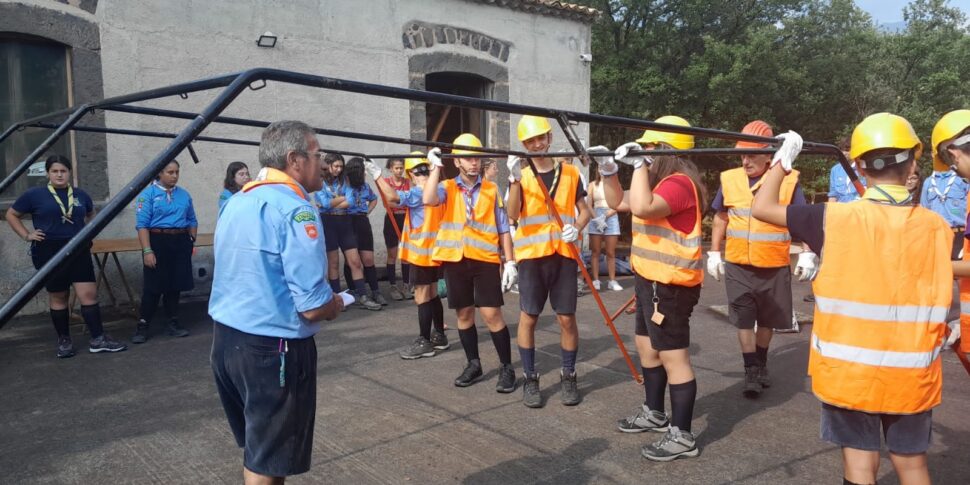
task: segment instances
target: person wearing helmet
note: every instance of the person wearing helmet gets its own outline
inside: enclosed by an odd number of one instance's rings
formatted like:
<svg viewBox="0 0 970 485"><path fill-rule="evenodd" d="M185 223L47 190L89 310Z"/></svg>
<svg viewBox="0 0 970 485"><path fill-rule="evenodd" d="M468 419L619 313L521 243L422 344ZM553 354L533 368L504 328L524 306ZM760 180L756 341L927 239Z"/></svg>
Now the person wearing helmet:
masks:
<svg viewBox="0 0 970 485"><path fill-rule="evenodd" d="M635 341L644 378L645 399L633 415L618 422L618 429L625 433L656 432L665 433L661 439L642 448L641 455L653 461L670 461L680 457L693 457L699 454L691 428L697 386L688 351L690 340L689 318L699 299L703 278L702 223L706 194L697 167L687 157L673 156L646 157L628 154L633 149L691 149L694 145L693 135L647 130L637 141L622 145L615 152L615 160L634 167L629 204L634 217L631 261L635 274L635 292L640 303L636 312ZM599 170L604 179L606 199L611 207L620 207L624 194L616 174L619 167L612 159L599 159ZM655 122L684 127L691 126L685 119L675 116L663 116ZM669 420L665 412L665 395L669 383L671 411Z"/></svg>
<svg viewBox="0 0 970 485"><path fill-rule="evenodd" d="M970 126L970 110L957 110L943 117L934 128L932 135L933 173L924 181L919 204L937 213L947 221L954 233L952 259L958 260L963 244L967 212L967 194L970 188L967 180L957 173L955 167L945 162L939 151L939 146L945 142L953 140L966 126Z"/></svg>
<svg viewBox="0 0 970 485"><path fill-rule="evenodd" d="M413 286L414 301L418 309L419 336L399 354L402 359L409 360L435 356L438 352L448 349L450 345L445 334L443 304L437 292L437 283L441 276L440 264L432 259L432 254L435 238L443 211L441 207L426 207L423 201L423 189L427 182L431 167L421 151L412 151L413 157L405 159L405 172L410 178L411 184L409 190L396 190L382 177L380 168L371 162L366 162L366 168L389 203L406 209L405 221L401 228L402 233L400 255L402 261L410 265L410 281Z"/></svg>
<svg viewBox="0 0 970 485"><path fill-rule="evenodd" d="M475 323L476 306L488 328L500 362L496 391L502 393L512 393L516 386L516 375L511 363L511 337L500 308L504 305L503 289L513 284L517 273L513 255L508 219L497 185L481 178L479 158L456 158L454 162L459 171L458 177L440 182L444 164L440 157L441 150L437 147L429 152L428 158L433 168L423 191L423 200L426 206L440 208L443 213L432 253L432 260L441 263L448 291L449 308L456 310L459 337L466 356L466 366L453 383L458 387L469 387L483 376L478 346L478 335ZM455 146L482 147L481 141L473 134L463 133L452 142ZM480 152L462 148L453 148L452 155L474 155ZM506 258L504 272L501 272L501 250Z"/></svg>
<svg viewBox="0 0 970 485"><path fill-rule="evenodd" d="M888 112L869 116L853 130L850 152L870 184L860 201L787 207L778 200L782 186L801 145L799 136L788 132L751 207L755 219L789 229L792 236L804 240L816 252L823 255L823 262L813 284L817 302L811 339L808 373L812 379L812 391L822 403L820 437L843 448L844 484L875 484L883 439L901 483L930 483L926 455L932 436L932 409L941 402L942 381L941 352L946 328L944 318L952 297L951 232L947 223L930 210L915 205L904 185L923 148L908 120Z"/></svg>
<svg viewBox="0 0 970 485"><path fill-rule="evenodd" d="M729 320L736 326L743 359L745 378L742 395L753 399L771 385L767 367L769 345L775 330L788 330L793 328L793 310L791 290L790 249L791 237L785 228L763 223L750 217L751 200L761 187L771 161L771 154L742 155L742 166L720 173L721 185L711 205L716 212L713 222L711 248L708 254L707 269L710 275L719 281L724 277L728 300ZM805 205L806 201L798 181L798 172L794 171L786 177L780 201L786 205ZM795 274L802 281L811 279L815 271L816 254L806 250L800 254ZM743 134L767 137L774 136L771 128L765 121L757 120L749 123L742 130ZM738 140L736 148L766 148L768 144ZM722 242L726 240L725 255L723 261L720 252Z"/></svg>
<svg viewBox="0 0 970 485"><path fill-rule="evenodd" d="M548 299L556 315L561 329L560 341L562 362L560 399L564 405L571 406L580 402L575 365L579 339L575 313L577 300L576 274L579 268L569 246L575 242L590 219L590 211L586 201L586 192L581 184L578 168L570 164L558 164L550 157L537 157L526 163L513 155L506 160L510 175L507 207L509 218L519 223L514 238L514 259L518 265L520 308L517 342L524 371L523 404L531 409L543 406L535 363L535 327ZM522 116L517 127L518 139L530 153L547 153L552 141L551 127L545 117ZM539 180L545 186L564 225L560 229L541 189Z"/></svg>

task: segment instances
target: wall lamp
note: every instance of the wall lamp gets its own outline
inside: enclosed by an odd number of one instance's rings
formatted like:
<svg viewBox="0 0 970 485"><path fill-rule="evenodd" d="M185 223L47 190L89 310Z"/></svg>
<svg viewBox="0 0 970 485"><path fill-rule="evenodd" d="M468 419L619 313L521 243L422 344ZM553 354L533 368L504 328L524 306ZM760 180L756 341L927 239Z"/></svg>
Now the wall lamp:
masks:
<svg viewBox="0 0 970 485"><path fill-rule="evenodd" d="M264 32L266 33L261 34L256 42L256 46L267 48L274 48L277 42L277 36L269 31Z"/></svg>

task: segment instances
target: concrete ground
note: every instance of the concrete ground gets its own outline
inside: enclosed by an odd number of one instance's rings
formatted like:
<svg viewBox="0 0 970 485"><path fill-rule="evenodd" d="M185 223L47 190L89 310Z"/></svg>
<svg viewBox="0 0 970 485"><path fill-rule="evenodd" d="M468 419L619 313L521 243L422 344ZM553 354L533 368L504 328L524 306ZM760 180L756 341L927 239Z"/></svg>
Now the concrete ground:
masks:
<svg viewBox="0 0 970 485"><path fill-rule="evenodd" d="M480 345L488 380L462 390L451 384L465 362L454 330L447 332L453 349L430 359L403 362L396 353L416 335L416 310L411 302L395 302L382 313L351 309L318 333L319 387L312 471L292 479L291 483L461 483L476 484L565 483L841 483L840 450L818 438L819 405L805 376L809 327L800 334L777 335L769 357L775 385L757 401L741 398L742 366L734 331L722 316L707 308L725 303L723 284L709 281L692 319L692 357L700 389L693 424L701 449L700 457L661 464L640 458L640 447L659 435L619 433L614 421L635 409L643 399L642 389L634 384L591 295L580 299L580 386L584 401L577 407L562 407L558 395L558 327L551 315L543 315L537 337L538 361L546 407L530 410L521 405L521 390L509 396L493 392L497 361L486 330L480 325ZM241 451L236 448L218 400L208 362L212 326L202 303L185 304L183 321L193 334L184 340L155 335L148 343L114 355L80 353L73 359L55 360L53 332L45 316L19 319L0 331L0 483L240 483ZM944 401L934 412L934 435L929 460L935 483L967 483L970 467L970 381L953 354L946 351ZM130 319L107 323L108 332L127 339L134 324ZM632 317L623 316L616 323L632 354ZM632 294L630 290L603 295L609 309L615 309ZM795 284L796 309L811 314L811 306L800 300L809 287ZM518 297L508 294L505 314L514 328ZM886 458L880 471L880 483L898 483ZM445 314L453 329L454 314Z"/></svg>

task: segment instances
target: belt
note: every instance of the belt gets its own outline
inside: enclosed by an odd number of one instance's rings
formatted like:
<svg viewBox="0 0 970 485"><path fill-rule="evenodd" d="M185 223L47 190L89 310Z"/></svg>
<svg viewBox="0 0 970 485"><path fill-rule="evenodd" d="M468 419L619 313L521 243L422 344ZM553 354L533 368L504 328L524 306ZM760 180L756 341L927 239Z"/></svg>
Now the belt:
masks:
<svg viewBox="0 0 970 485"><path fill-rule="evenodd" d="M190 232L188 228L150 228L149 231L150 233L163 234L181 234Z"/></svg>

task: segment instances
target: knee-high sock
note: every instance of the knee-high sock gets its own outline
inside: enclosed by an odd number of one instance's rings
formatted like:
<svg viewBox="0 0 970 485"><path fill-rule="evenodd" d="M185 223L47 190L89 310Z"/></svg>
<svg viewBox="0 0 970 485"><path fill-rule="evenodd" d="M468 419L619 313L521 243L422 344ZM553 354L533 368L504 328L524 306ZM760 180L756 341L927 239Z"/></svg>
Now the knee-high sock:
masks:
<svg viewBox="0 0 970 485"><path fill-rule="evenodd" d="M478 337L477 330L474 326L467 329L459 329L459 334L460 340L466 355L467 360L470 361L479 359L478 342Z"/></svg>
<svg viewBox="0 0 970 485"><path fill-rule="evenodd" d="M161 294L150 292L143 292L140 308L140 319L150 323L152 320L157 308Z"/></svg>
<svg viewBox="0 0 970 485"><path fill-rule="evenodd" d="M663 365L651 368L642 367L644 379L645 399L644 403L649 409L660 412L665 412L665 395L667 384L667 374Z"/></svg>
<svg viewBox="0 0 970 485"><path fill-rule="evenodd" d="M536 374L535 367L535 348L526 348L519 346L520 359L521 359L523 367L523 372L527 375L532 375Z"/></svg>
<svg viewBox="0 0 970 485"><path fill-rule="evenodd" d="M348 264L345 263L343 266L343 274L348 287L353 287L354 280L352 274L352 272Z"/></svg>
<svg viewBox="0 0 970 485"><path fill-rule="evenodd" d="M366 284L364 279L360 279L358 280L351 280L348 285L352 290L353 293L359 296L366 294L367 290L366 289Z"/></svg>
<svg viewBox="0 0 970 485"><path fill-rule="evenodd" d="M63 338L70 337L69 324L69 309L64 309L58 310L50 309L50 316L56 332L59 338Z"/></svg>
<svg viewBox="0 0 970 485"><path fill-rule="evenodd" d="M331 288L334 293L339 293L341 287L339 278L335 279L329 279L328 282Z"/></svg>
<svg viewBox="0 0 970 485"><path fill-rule="evenodd" d="M430 339L430 335L433 316L433 307L432 302L429 301L418 305L418 311L419 329L421 337L426 339Z"/></svg>
<svg viewBox="0 0 970 485"><path fill-rule="evenodd" d="M756 346L756 353L760 362L761 366L766 366L768 357L768 347L764 347Z"/></svg>
<svg viewBox="0 0 970 485"><path fill-rule="evenodd" d="M442 301L439 295L429 301L432 305L434 327L436 331L443 333L444 331L444 310Z"/></svg>
<svg viewBox="0 0 970 485"><path fill-rule="evenodd" d="M575 366L578 350L567 350L561 348L562 370L564 375L570 375L575 373Z"/></svg>
<svg viewBox="0 0 970 485"><path fill-rule="evenodd" d="M403 261L401 263L401 278L404 284L410 284L410 269L411 265Z"/></svg>
<svg viewBox="0 0 970 485"><path fill-rule="evenodd" d="M490 335L499 358L501 364L511 364L511 340L509 328L505 327L497 332L490 332Z"/></svg>
<svg viewBox="0 0 970 485"><path fill-rule="evenodd" d="M103 326L101 313L99 304L97 303L91 305L82 305L80 309L80 313L88 328L92 339L95 339L99 337L103 334Z"/></svg>
<svg viewBox="0 0 970 485"><path fill-rule="evenodd" d="M170 320L178 320L178 311L180 296L180 291L166 292L163 296L164 307L167 315Z"/></svg>
<svg viewBox="0 0 970 485"><path fill-rule="evenodd" d="M691 431L691 423L693 415L693 410L697 392L697 387L696 380L692 380L686 383L670 385L670 395L672 411L671 416L671 424L678 427L682 431Z"/></svg>
<svg viewBox="0 0 970 485"><path fill-rule="evenodd" d="M387 264L385 268L386 268L386 274L389 284L392 285L396 284L397 278L395 264Z"/></svg>
<svg viewBox="0 0 970 485"><path fill-rule="evenodd" d="M365 279L369 285L372 292L378 292L379 288L376 267L374 266L365 266L363 269Z"/></svg>

